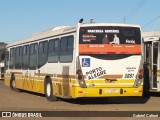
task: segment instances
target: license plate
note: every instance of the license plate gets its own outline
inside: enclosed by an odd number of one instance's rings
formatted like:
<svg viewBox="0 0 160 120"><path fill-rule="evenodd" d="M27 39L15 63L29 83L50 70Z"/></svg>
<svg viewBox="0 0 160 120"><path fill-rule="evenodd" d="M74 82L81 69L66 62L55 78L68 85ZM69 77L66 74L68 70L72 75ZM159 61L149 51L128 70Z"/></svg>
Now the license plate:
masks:
<svg viewBox="0 0 160 120"><path fill-rule="evenodd" d="M105 93L118 93L120 91L117 89L107 89L106 88Z"/></svg>

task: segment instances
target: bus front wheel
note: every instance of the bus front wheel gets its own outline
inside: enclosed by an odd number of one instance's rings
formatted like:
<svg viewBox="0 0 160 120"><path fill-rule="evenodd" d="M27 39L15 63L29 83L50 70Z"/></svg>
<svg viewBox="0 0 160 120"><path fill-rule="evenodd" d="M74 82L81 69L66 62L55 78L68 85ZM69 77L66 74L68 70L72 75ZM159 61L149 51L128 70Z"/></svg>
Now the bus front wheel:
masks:
<svg viewBox="0 0 160 120"><path fill-rule="evenodd" d="M51 79L47 78L45 81L45 95L47 99L47 100L52 101L57 101L57 99L53 94L53 90L52 83Z"/></svg>

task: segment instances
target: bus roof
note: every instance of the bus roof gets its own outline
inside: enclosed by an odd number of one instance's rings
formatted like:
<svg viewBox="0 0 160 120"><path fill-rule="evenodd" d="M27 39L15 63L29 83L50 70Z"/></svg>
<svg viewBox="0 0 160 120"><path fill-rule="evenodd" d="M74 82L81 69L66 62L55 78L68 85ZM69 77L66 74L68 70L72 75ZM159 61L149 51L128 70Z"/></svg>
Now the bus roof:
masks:
<svg viewBox="0 0 160 120"><path fill-rule="evenodd" d="M133 24L119 23L89 23L85 24L82 24L81 27L94 26L118 26L131 27L141 27L138 25Z"/></svg>
<svg viewBox="0 0 160 120"><path fill-rule="evenodd" d="M67 26L57 26L59 27L55 27L55 28L40 32L32 34L32 35L24 39L18 40L7 45L7 48L12 46L19 45L25 43L33 42L39 40L44 39L48 39L46 38L52 37L58 35L64 34L64 33L76 31L76 28L78 27L74 26L71 27Z"/></svg>
<svg viewBox="0 0 160 120"><path fill-rule="evenodd" d="M18 40L7 45L7 48L10 47L23 44L26 43L33 42L39 40L41 40L56 36L65 34L67 33L76 32L76 31L78 27L79 24L81 26L79 27L99 26L117 26L132 27L139 27L141 26L132 24L116 23L80 23L76 26L61 26L55 27L55 28L40 32L32 34L31 36L24 39Z"/></svg>
<svg viewBox="0 0 160 120"><path fill-rule="evenodd" d="M142 35L142 37L145 37L143 38L148 37L160 37L160 30L157 30L155 31L143 32Z"/></svg>
<svg viewBox="0 0 160 120"><path fill-rule="evenodd" d="M144 37L144 42L151 41L156 41L160 39L160 30L158 30L154 31L144 32L142 34L143 39Z"/></svg>

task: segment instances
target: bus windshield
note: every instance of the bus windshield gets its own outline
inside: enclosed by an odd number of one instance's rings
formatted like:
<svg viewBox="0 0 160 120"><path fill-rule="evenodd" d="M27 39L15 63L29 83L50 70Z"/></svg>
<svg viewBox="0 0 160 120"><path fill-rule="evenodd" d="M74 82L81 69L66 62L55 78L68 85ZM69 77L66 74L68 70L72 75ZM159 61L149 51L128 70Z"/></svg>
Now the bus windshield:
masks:
<svg viewBox="0 0 160 120"><path fill-rule="evenodd" d="M140 44L141 42L141 40L140 29L135 27L81 27L80 30L80 44Z"/></svg>
<svg viewBox="0 0 160 120"><path fill-rule="evenodd" d="M104 26L98 27L100 26L93 27L81 27L80 30L79 38L80 50L80 54L86 54L84 53L93 54L104 54L115 53L126 54L124 53L131 54L140 54L141 52L141 46L140 48L141 41L141 37L140 28L136 27L132 27L110 26Z"/></svg>

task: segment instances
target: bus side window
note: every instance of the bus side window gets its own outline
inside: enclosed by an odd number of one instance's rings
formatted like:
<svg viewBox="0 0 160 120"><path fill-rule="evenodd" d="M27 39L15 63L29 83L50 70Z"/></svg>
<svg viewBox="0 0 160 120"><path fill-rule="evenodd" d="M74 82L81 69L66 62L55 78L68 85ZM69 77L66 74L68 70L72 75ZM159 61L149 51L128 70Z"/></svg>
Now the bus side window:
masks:
<svg viewBox="0 0 160 120"><path fill-rule="evenodd" d="M15 48L11 48L10 51L10 63L9 68L12 69L14 68L15 62Z"/></svg>
<svg viewBox="0 0 160 120"><path fill-rule="evenodd" d="M16 51L15 64L15 68L20 69L21 69L22 65L22 47L20 46L21 47L16 47Z"/></svg>
<svg viewBox="0 0 160 120"><path fill-rule="evenodd" d="M6 51L6 55L5 64L5 69L8 69L9 63L9 51Z"/></svg>
<svg viewBox="0 0 160 120"><path fill-rule="evenodd" d="M71 37L67 37L61 38L60 43L60 62L64 63L63 62L65 63L68 62L72 62L73 58L73 48L74 40L73 36L69 36Z"/></svg>
<svg viewBox="0 0 160 120"><path fill-rule="evenodd" d="M68 58L68 62L69 60L71 62L73 59L73 55L74 41L74 37L72 36L70 37L68 37L67 46L68 46L67 49L68 53L67 51Z"/></svg>
<svg viewBox="0 0 160 120"><path fill-rule="evenodd" d="M29 45L26 45L24 46L23 47L22 60L22 69L28 69L29 65Z"/></svg>
<svg viewBox="0 0 160 120"><path fill-rule="evenodd" d="M38 48L38 44L36 43L34 43L30 45L30 51L29 64L29 69L34 70L36 69L37 65L37 56Z"/></svg>
<svg viewBox="0 0 160 120"><path fill-rule="evenodd" d="M59 60L59 39L52 39L54 40L49 40L49 45L48 58L48 62L51 63L57 63Z"/></svg>
<svg viewBox="0 0 160 120"><path fill-rule="evenodd" d="M42 67L47 61L47 57L48 57L47 55L48 51L48 41L42 41L44 42L40 42L39 45L38 59L38 68Z"/></svg>

